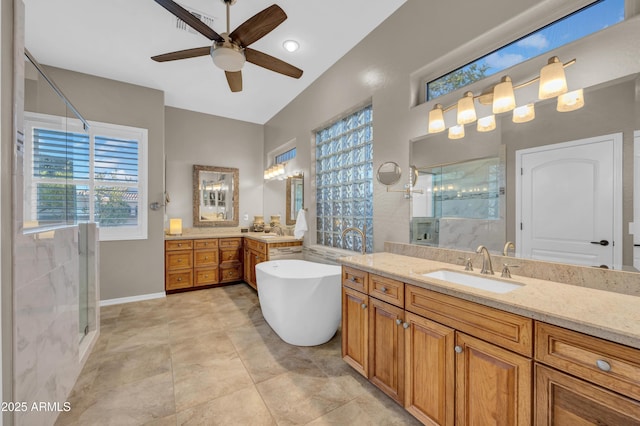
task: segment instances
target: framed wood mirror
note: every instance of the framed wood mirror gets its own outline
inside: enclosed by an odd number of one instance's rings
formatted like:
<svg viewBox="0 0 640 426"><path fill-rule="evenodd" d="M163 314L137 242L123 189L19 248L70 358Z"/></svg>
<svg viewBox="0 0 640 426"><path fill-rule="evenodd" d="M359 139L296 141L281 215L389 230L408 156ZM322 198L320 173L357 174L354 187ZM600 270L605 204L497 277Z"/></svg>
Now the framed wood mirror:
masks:
<svg viewBox="0 0 640 426"><path fill-rule="evenodd" d="M286 185L286 225L295 225L299 210L303 208L304 192L304 180L302 174L293 176L287 178Z"/></svg>
<svg viewBox="0 0 640 426"><path fill-rule="evenodd" d="M217 167L213 166L193 165L193 227L211 227L238 226L239 220L239 170L235 168Z"/></svg>

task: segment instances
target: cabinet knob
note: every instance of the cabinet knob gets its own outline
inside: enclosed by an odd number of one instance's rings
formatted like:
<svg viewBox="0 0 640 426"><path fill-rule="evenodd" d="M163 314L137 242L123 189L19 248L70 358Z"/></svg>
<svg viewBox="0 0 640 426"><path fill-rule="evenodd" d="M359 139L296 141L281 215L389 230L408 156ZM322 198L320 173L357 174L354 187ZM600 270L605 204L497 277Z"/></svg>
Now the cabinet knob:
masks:
<svg viewBox="0 0 640 426"><path fill-rule="evenodd" d="M352 282L356 282L356 278L352 276L353 277L351 277L348 279Z"/></svg>
<svg viewBox="0 0 640 426"><path fill-rule="evenodd" d="M208 275L203 276L206 278L208 278Z"/></svg>
<svg viewBox="0 0 640 426"><path fill-rule="evenodd" d="M596 362L596 366L601 370L607 372L611 370L611 366L610 363L604 360L602 360L598 359Z"/></svg>
<svg viewBox="0 0 640 426"><path fill-rule="evenodd" d="M380 287L382 288L380 289L382 293L386 293L387 292L387 288L383 286L384 287Z"/></svg>
<svg viewBox="0 0 640 426"><path fill-rule="evenodd" d="M208 256L204 256L206 257L203 259L208 260Z"/></svg>
<svg viewBox="0 0 640 426"><path fill-rule="evenodd" d="M401 325L402 323L403 322L399 319L396 319L396 323L397 325Z"/></svg>
<svg viewBox="0 0 640 426"><path fill-rule="evenodd" d="M177 262L180 263L182 262L182 259L178 259Z"/></svg>
<svg viewBox="0 0 640 426"><path fill-rule="evenodd" d="M405 322L404 321L403 326L404 329L408 329L410 325L409 323Z"/></svg>
<svg viewBox="0 0 640 426"><path fill-rule="evenodd" d="M362 309L366 309L367 307L368 306L364 303L361 304Z"/></svg>
<svg viewBox="0 0 640 426"><path fill-rule="evenodd" d="M182 243L180 243L179 242L178 247L181 247L182 245Z"/></svg>
<svg viewBox="0 0 640 426"><path fill-rule="evenodd" d="M182 280L182 277L180 277L176 280L179 282L183 281Z"/></svg>
<svg viewBox="0 0 640 426"><path fill-rule="evenodd" d="M463 352L463 348L461 346L457 345L454 347L454 351L457 353L461 353Z"/></svg>

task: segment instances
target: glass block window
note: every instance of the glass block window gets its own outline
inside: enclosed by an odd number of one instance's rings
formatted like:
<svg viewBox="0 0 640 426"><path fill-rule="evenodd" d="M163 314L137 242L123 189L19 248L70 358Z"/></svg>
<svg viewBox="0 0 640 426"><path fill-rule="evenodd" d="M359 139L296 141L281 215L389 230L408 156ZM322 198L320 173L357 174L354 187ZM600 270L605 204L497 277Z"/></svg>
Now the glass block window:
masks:
<svg viewBox="0 0 640 426"><path fill-rule="evenodd" d="M295 147L283 153L279 154L275 156L275 164L285 163L290 160L296 157L296 149Z"/></svg>
<svg viewBox="0 0 640 426"><path fill-rule="evenodd" d="M625 16L625 0L599 0L577 11L551 23L529 34L440 77L426 83L427 101L437 98L461 88L537 56L544 54L564 45L589 35L624 20Z"/></svg>
<svg viewBox="0 0 640 426"><path fill-rule="evenodd" d="M343 241L342 231L352 226L361 230L366 227L366 252L373 252L373 135L372 129L373 119L372 106L370 105L339 120L327 127L316 132L316 190L317 212L317 244L356 251L362 251L362 241L360 235L354 231L347 232Z"/></svg>

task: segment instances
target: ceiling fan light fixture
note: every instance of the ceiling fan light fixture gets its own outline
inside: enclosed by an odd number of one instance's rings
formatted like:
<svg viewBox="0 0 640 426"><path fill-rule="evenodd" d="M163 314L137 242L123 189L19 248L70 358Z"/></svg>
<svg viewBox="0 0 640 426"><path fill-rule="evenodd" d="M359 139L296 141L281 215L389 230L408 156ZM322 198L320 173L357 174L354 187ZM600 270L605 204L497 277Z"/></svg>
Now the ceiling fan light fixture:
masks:
<svg viewBox="0 0 640 426"><path fill-rule="evenodd" d="M225 42L220 43L216 42L212 45L211 52L211 56L215 65L222 70L229 72L236 72L242 69L246 60L245 55L242 49L233 43Z"/></svg>

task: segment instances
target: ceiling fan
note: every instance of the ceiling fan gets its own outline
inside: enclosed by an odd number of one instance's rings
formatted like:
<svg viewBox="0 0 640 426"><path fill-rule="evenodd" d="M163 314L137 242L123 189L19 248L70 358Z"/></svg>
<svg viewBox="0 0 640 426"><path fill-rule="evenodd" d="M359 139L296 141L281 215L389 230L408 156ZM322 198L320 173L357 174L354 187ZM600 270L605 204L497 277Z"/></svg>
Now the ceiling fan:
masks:
<svg viewBox="0 0 640 426"><path fill-rule="evenodd" d="M154 56L150 59L159 62L163 62L189 58L210 55L215 65L225 71L227 81L232 92L242 91L242 76L241 69L246 61L270 70L296 79L302 77L302 70L281 60L269 55L248 47L250 45L266 35L287 19L287 15L281 8L275 4L263 10L247 20L232 32L230 30L230 6L235 4L236 0L222 0L226 6L227 32L219 34L178 4L171 0L153 0L214 43L210 46L188 49Z"/></svg>

